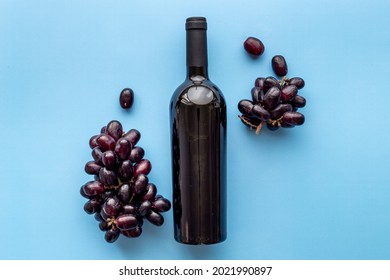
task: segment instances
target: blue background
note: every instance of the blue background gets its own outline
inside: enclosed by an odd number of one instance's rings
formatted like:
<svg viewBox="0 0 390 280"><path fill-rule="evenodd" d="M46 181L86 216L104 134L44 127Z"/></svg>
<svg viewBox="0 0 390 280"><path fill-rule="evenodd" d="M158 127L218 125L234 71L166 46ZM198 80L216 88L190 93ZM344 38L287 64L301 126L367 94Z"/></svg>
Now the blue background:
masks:
<svg viewBox="0 0 390 280"><path fill-rule="evenodd" d="M389 122L390 32L389 1L302 1L231 1L213 0L181 1L177 0L151 1L34 1L0 0L0 9L0 259L390 259L390 144ZM90 159L89 138L111 119L119 119L125 129L136 128L143 134L140 143L154 166L149 178L164 196L171 198L170 156L168 108L171 94L185 78L185 19L190 16L206 16L209 24L208 36L209 66L210 78L223 90L228 106L228 238L224 243L210 246L187 246L174 242L173 235L172 210L164 214L166 221L160 229L145 222L143 235L137 239L120 238L114 245L106 243L96 221L83 211L84 198L79 195L79 187L92 177L84 173L84 164ZM273 132L265 130L258 136L243 126L238 118L237 102L241 99L250 97L250 90L256 77L272 75L270 63L272 55L283 54L289 66L289 76L302 76L307 84L300 92L307 100L307 106L300 110L306 117L306 123L300 127ZM244 50L241 43L249 36L261 37L266 49L262 57L253 60ZM135 92L134 108L127 112L121 109L118 102L119 91L130 86Z"/></svg>

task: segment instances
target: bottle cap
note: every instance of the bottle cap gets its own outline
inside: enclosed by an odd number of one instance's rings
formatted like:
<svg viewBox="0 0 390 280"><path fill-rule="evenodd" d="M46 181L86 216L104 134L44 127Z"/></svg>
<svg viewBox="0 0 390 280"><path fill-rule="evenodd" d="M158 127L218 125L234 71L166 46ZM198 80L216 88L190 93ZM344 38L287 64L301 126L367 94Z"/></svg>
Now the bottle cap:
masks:
<svg viewBox="0 0 390 280"><path fill-rule="evenodd" d="M204 17L189 17L191 18L187 18L186 23L186 30L191 30L195 29L202 30L207 30L207 25L206 18Z"/></svg>

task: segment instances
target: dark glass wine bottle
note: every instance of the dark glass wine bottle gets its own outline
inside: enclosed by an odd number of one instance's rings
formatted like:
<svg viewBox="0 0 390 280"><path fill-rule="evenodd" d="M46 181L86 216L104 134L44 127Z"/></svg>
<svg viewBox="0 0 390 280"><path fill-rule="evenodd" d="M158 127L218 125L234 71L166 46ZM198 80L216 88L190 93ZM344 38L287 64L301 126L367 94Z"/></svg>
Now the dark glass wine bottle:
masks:
<svg viewBox="0 0 390 280"><path fill-rule="evenodd" d="M210 81L208 76L207 39L206 33L207 23L205 17L191 17L186 20L186 42L187 64L187 76L184 82L177 88L172 97L170 105L173 194L174 232L175 239L179 242L187 244L211 244L221 242L226 239L226 106L224 98L218 87Z"/></svg>

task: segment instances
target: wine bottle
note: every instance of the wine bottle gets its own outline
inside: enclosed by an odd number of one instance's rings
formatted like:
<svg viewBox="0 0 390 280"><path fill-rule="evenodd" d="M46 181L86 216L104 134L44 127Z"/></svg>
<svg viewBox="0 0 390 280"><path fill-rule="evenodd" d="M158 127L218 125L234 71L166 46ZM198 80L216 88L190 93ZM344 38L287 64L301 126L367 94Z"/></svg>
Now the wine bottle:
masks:
<svg viewBox="0 0 390 280"><path fill-rule="evenodd" d="M177 88L172 97L170 105L171 143L174 223L174 236L177 242L188 244L211 244L221 242L226 239L226 104L223 95L217 86L211 82L208 75L207 38L207 23L205 17L192 17L186 19L186 49L187 73L185 81Z"/></svg>

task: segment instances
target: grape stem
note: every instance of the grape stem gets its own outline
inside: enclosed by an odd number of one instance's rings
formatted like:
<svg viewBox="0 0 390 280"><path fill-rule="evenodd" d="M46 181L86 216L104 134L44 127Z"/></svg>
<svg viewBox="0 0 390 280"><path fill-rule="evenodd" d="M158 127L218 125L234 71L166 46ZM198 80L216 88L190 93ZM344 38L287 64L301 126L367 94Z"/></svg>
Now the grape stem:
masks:
<svg viewBox="0 0 390 280"><path fill-rule="evenodd" d="M287 76L285 76L281 79L283 80L279 80L280 87L283 88L288 81L288 80Z"/></svg>
<svg viewBox="0 0 390 280"><path fill-rule="evenodd" d="M246 116L240 115L242 116L238 116L243 122L249 126L250 126L251 130L252 128L256 129L255 131L257 135L259 134L263 126L263 123L265 122L262 121L257 125L252 124L247 118L244 117Z"/></svg>

